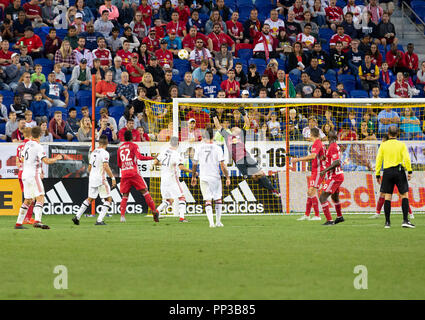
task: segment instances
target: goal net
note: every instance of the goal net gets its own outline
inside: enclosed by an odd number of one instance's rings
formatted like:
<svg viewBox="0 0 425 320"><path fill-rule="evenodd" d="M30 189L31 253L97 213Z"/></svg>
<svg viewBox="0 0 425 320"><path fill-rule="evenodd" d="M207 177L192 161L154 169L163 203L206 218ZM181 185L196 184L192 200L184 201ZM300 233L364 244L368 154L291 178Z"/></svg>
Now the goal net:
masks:
<svg viewBox="0 0 425 320"><path fill-rule="evenodd" d="M282 214L301 213L305 211L306 196L310 171L310 163L301 162L291 165L288 156L299 157L306 156L312 143L309 141L311 128L318 127L323 141L327 147L327 135L332 129L338 132L338 140L341 150L345 180L340 190L340 198L344 212L359 213L374 213L379 194L379 186L376 182L374 170L377 151L382 140L390 125L397 125L400 129L400 139L406 142L412 162L414 173L410 182L409 197L411 207L414 212L425 211L425 178L421 172L425 169L424 99L240 99L185 99L179 98L168 104L145 101L151 142L149 146L151 153L155 154L165 147L171 136L179 136L180 140L179 151L184 159L186 167L191 168L195 147L200 141L206 127L212 126L215 131L214 141L223 148L225 158L231 177L231 185L226 188L223 181L224 214ZM267 180L259 179L257 175L244 174L235 162L224 138L216 129L210 116L212 109L216 110L220 124L230 134L237 127L242 133L246 150L249 156L257 162L258 169ZM191 174L181 173L181 179L188 206L188 214L204 214L204 209L199 184L193 188L190 184ZM160 168L150 168L150 189L156 203L160 203ZM396 208L401 208L401 202L395 189L392 205ZM247 124L239 110L242 106L246 110ZM276 197L270 189L275 189L280 193L280 197ZM173 214L173 209L169 208L168 214Z"/></svg>

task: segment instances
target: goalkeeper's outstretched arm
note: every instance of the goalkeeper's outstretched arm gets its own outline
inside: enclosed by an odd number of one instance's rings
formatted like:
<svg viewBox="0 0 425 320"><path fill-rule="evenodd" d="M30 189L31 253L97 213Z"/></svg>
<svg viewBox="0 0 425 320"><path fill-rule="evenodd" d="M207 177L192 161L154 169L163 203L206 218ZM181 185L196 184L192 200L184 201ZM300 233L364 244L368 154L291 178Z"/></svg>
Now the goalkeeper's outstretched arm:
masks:
<svg viewBox="0 0 425 320"><path fill-rule="evenodd" d="M213 119L215 127L219 132L222 128L222 127L217 117L216 111L215 113L214 110L211 110L211 115Z"/></svg>

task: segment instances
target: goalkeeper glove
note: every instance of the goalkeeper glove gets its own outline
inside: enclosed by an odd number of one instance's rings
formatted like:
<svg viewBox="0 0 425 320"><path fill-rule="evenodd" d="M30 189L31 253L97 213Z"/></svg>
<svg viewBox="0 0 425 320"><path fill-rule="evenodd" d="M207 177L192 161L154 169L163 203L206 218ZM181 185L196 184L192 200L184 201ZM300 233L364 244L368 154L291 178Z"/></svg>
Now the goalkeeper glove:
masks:
<svg viewBox="0 0 425 320"><path fill-rule="evenodd" d="M242 107L239 107L239 111L243 117L244 116L246 115L246 111L245 111L244 107L240 106Z"/></svg>
<svg viewBox="0 0 425 320"><path fill-rule="evenodd" d="M210 117L212 118L217 117L217 112L215 108L211 108L213 109L210 109Z"/></svg>

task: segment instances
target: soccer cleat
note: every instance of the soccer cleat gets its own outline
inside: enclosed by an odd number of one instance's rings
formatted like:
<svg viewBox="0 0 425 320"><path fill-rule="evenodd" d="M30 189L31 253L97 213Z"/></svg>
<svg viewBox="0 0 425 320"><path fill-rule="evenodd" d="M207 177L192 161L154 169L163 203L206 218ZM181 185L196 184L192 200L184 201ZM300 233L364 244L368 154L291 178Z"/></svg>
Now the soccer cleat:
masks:
<svg viewBox="0 0 425 320"><path fill-rule="evenodd" d="M221 222L217 222L216 225L216 227L224 227L224 226Z"/></svg>
<svg viewBox="0 0 425 320"><path fill-rule="evenodd" d="M31 218L32 219L27 220L29 219L24 219L23 224L34 224L34 222L35 220Z"/></svg>
<svg viewBox="0 0 425 320"><path fill-rule="evenodd" d="M340 223L345 221L343 217L341 216L339 217L337 217L334 222L336 224Z"/></svg>
<svg viewBox="0 0 425 320"><path fill-rule="evenodd" d="M50 229L50 227L46 225L41 223L42 222L38 222L33 224L34 228L46 229Z"/></svg>
<svg viewBox="0 0 425 320"><path fill-rule="evenodd" d="M380 217L381 215L377 213L369 217L369 219L376 219Z"/></svg>
<svg viewBox="0 0 425 320"><path fill-rule="evenodd" d="M389 229L390 227L390 223L388 222L386 222L384 226L385 229Z"/></svg>
<svg viewBox="0 0 425 320"><path fill-rule="evenodd" d="M22 225L18 226L15 225L14 229L29 229L27 227L23 226Z"/></svg>
<svg viewBox="0 0 425 320"><path fill-rule="evenodd" d="M303 216L297 219L297 221L310 220L310 216L304 215Z"/></svg>
<svg viewBox="0 0 425 320"><path fill-rule="evenodd" d="M107 224L103 221L100 222L96 221L95 225L105 225Z"/></svg>
<svg viewBox="0 0 425 320"><path fill-rule="evenodd" d="M75 225L79 225L80 223L80 222L76 216L72 219L72 220Z"/></svg>
<svg viewBox="0 0 425 320"><path fill-rule="evenodd" d="M126 218L123 216L121 216L120 221L121 222L126 222Z"/></svg>
<svg viewBox="0 0 425 320"><path fill-rule="evenodd" d="M281 196L281 195L277 190L273 190L272 192L273 196L277 197L278 198L282 197Z"/></svg>
<svg viewBox="0 0 425 320"><path fill-rule="evenodd" d="M181 218L179 220L180 223L188 223L189 221L187 219Z"/></svg>
<svg viewBox="0 0 425 320"><path fill-rule="evenodd" d="M413 224L409 221L403 221L402 226L404 228L415 228L415 225Z"/></svg>
<svg viewBox="0 0 425 320"><path fill-rule="evenodd" d="M326 226L333 225L336 223L332 220L329 220L327 221L323 224L322 225Z"/></svg>
<svg viewBox="0 0 425 320"><path fill-rule="evenodd" d="M309 220L316 221L320 221L321 219L321 217L319 216L315 216L313 217Z"/></svg>
<svg viewBox="0 0 425 320"><path fill-rule="evenodd" d="M210 228L214 228L217 227L213 224L210 224L209 226Z"/></svg>
<svg viewBox="0 0 425 320"><path fill-rule="evenodd" d="M156 211L151 214L153 214L153 218L155 222L159 222L159 213L156 209Z"/></svg>
<svg viewBox="0 0 425 320"><path fill-rule="evenodd" d="M414 214L412 213L410 214L409 215L410 220L411 219L415 219Z"/></svg>

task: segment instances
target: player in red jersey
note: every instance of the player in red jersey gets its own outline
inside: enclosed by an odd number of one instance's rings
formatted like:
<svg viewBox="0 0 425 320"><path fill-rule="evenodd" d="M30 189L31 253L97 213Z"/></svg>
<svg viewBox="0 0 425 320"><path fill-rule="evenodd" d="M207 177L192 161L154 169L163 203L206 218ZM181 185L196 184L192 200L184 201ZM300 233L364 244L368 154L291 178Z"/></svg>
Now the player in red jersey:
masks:
<svg viewBox="0 0 425 320"><path fill-rule="evenodd" d="M322 143L320 139L320 133L318 128L311 128L311 137L313 144L310 155L304 157L298 158L291 158L291 163L295 163L301 161L312 161L311 170L311 175L308 188L307 195L306 211L304 216L297 220L310 220L311 206L314 209L315 215L311 220L321 220L320 215L317 196L317 192L323 180L323 179L320 175L320 171L322 170L324 165L325 151Z"/></svg>
<svg viewBox="0 0 425 320"><path fill-rule="evenodd" d="M22 193L24 190L22 178L23 167L22 166L23 158L22 151L25 145L31 138L31 128L28 127L23 130L24 139L17 149L16 161L18 169L18 178L20 185ZM34 223L34 219L32 219L32 215L35 203L33 202L29 207L26 215L24 219L23 224L32 224Z"/></svg>
<svg viewBox="0 0 425 320"><path fill-rule="evenodd" d="M131 131L126 131L124 134L124 138L125 142L118 148L117 156L118 166L121 170L121 178L120 191L123 196L120 206L121 214L121 222L125 222L125 215L129 193L132 186L134 186L144 197L148 206L152 210L154 221L159 223L159 213L143 179L139 174L137 163L137 159L142 160L154 160L154 157L144 156L140 154L138 146L132 142L132 135Z"/></svg>
<svg viewBox="0 0 425 320"><path fill-rule="evenodd" d="M339 188L344 180L344 175L341 166L341 159L340 148L336 142L337 140L337 133L333 130L328 133L329 145L326 155L326 168L319 173L322 178L326 176L327 178L326 182L322 186L322 192L319 199L325 216L328 221L322 225L333 225L344 221L341 210L341 205L339 202ZM331 196L333 202L334 202L337 217L334 222L330 213L328 200L329 196Z"/></svg>

